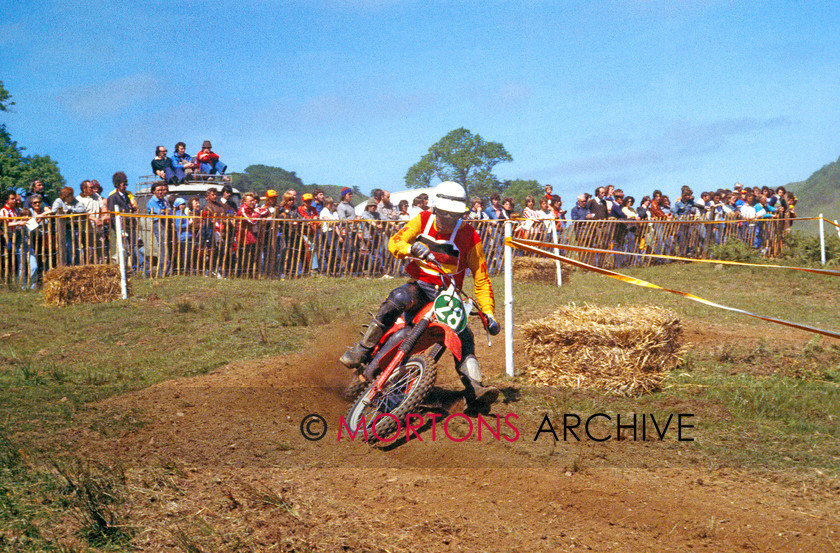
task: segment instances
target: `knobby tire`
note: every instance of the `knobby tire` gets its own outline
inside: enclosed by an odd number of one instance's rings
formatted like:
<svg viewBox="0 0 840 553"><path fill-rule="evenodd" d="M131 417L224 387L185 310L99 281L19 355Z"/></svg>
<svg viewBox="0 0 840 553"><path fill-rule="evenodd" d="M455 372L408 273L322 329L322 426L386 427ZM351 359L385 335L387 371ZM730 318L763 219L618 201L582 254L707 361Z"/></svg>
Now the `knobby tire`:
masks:
<svg viewBox="0 0 840 553"><path fill-rule="evenodd" d="M342 396L345 401L354 401L367 389L368 385L365 381L359 379L358 373L354 371L352 380L348 384L342 391Z"/></svg>
<svg viewBox="0 0 840 553"><path fill-rule="evenodd" d="M367 436L369 442L377 442L377 435L381 438L385 438L398 429L398 423L391 417L380 417L376 424L375 433L371 423L379 413L391 413L398 421L403 421L407 414L414 412L422 403L430 391L435 382L437 368L436 363L425 355L412 356L404 365L402 369L394 370L400 388L395 390L391 384L387 385L381 394L375 398L372 405L364 406L363 400L372 388L374 384L369 385L358 397L348 411L345 419L349 426L351 431L355 431L363 414L365 415L365 424L368 425ZM384 408L387 398L403 392L405 387L409 382L412 386L397 406L390 409Z"/></svg>

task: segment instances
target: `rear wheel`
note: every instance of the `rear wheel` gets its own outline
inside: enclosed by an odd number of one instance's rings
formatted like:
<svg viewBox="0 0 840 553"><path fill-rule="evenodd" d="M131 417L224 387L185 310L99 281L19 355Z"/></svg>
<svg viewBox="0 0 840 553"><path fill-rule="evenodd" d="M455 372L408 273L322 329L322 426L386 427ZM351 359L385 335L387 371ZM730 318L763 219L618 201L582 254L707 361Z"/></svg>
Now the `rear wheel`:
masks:
<svg viewBox="0 0 840 553"><path fill-rule="evenodd" d="M405 416L418 408L434 384L436 376L436 363L425 356L413 356L393 373L380 394L374 395L372 383L356 400L347 413L345 420L351 432L355 432L362 426L366 427L367 440L373 442L387 437L399 428Z"/></svg>

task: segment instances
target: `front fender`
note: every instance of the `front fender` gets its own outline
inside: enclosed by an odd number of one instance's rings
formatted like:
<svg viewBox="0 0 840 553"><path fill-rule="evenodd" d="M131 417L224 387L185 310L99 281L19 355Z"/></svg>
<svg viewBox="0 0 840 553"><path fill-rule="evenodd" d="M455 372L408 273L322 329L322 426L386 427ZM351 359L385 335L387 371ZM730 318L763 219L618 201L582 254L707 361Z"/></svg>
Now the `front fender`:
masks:
<svg viewBox="0 0 840 553"><path fill-rule="evenodd" d="M405 321L401 315L394 324L388 329L386 331L383 336L379 341L380 348L388 341L393 334L402 329L406 327Z"/></svg>
<svg viewBox="0 0 840 553"><path fill-rule="evenodd" d="M461 346L461 342L457 334L447 325L437 322L431 322L427 330L420 339L411 352L413 354L424 351L433 345L442 341L447 349L452 352L456 359L460 362L462 355Z"/></svg>

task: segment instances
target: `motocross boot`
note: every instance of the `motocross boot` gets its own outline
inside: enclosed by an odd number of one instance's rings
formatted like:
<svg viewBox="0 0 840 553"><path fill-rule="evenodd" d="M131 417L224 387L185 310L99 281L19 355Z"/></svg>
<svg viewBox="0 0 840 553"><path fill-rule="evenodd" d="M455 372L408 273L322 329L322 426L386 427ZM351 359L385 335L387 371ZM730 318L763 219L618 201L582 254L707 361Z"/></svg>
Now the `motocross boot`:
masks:
<svg viewBox="0 0 840 553"><path fill-rule="evenodd" d="M486 408L493 404L497 399L500 392L497 387L489 386L483 386L481 382L481 372L477 359L471 355L467 355L457 368L463 384L465 388L464 394L467 404L467 409L479 410Z"/></svg>
<svg viewBox="0 0 840 553"><path fill-rule="evenodd" d="M371 352L383 335L386 329L378 320L374 319L368 327L360 341L345 352L339 360L342 364L351 369L357 369L366 365L371 359Z"/></svg>
<svg viewBox="0 0 840 553"><path fill-rule="evenodd" d="M391 327L402 312L417 305L418 301L417 296L420 292L416 285L410 283L392 290L380 307L359 343L353 346L342 355L339 361L350 369L357 369L370 363L372 351L387 329Z"/></svg>

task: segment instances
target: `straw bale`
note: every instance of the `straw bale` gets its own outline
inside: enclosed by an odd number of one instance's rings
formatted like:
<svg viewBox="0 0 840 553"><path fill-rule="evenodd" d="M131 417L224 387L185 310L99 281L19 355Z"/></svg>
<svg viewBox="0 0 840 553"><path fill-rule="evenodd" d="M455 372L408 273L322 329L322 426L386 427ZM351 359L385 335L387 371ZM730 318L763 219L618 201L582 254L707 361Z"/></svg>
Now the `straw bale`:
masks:
<svg viewBox="0 0 840 553"><path fill-rule="evenodd" d="M633 396L656 391L668 372L680 363L683 350L679 343L682 325L674 313L658 307L615 307L603 308L587 305L580 307L570 305L559 309L550 316L528 322L522 326L529 365L526 370L526 379L537 385L598 389L612 394Z"/></svg>
<svg viewBox="0 0 840 553"><path fill-rule="evenodd" d="M514 258L513 263L513 273L515 278L520 281L531 282L543 282L556 283L557 279L556 265L554 260L541 257L533 257L519 256ZM563 281L565 284L570 277L573 268L572 266L561 262L561 269Z"/></svg>
<svg viewBox="0 0 840 553"><path fill-rule="evenodd" d="M121 299L120 270L117 265L84 265L76 266L58 267L47 272L43 279L43 295L46 305L67 305L85 303L95 303ZM127 283L129 297L131 294L131 283L130 278Z"/></svg>

